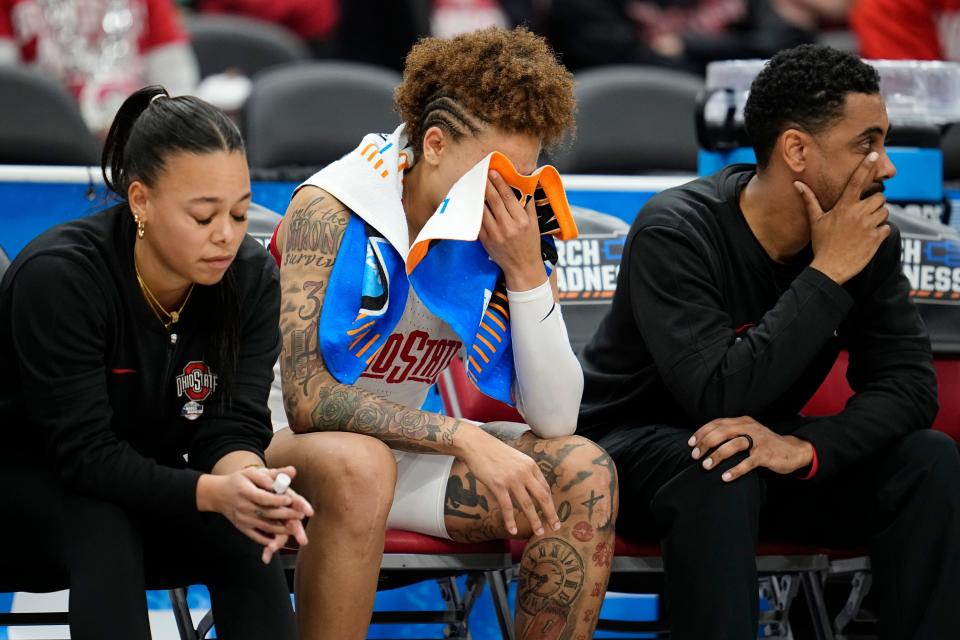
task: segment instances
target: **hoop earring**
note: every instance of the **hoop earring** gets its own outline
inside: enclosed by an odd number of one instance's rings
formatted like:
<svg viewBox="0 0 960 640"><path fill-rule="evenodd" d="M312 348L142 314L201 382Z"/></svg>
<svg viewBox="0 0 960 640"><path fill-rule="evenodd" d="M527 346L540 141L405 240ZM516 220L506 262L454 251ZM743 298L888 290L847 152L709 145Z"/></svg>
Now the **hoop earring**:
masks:
<svg viewBox="0 0 960 640"><path fill-rule="evenodd" d="M134 218L136 224L137 230L136 232L138 239L142 239L145 234L145 222L139 218L141 217L135 215Z"/></svg>

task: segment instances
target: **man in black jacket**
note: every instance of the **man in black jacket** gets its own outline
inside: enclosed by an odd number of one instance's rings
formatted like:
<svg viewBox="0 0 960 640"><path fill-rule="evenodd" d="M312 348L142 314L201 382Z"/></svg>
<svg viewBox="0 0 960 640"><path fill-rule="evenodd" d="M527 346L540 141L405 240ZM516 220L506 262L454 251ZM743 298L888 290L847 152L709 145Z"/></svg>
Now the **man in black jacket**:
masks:
<svg viewBox="0 0 960 640"><path fill-rule="evenodd" d="M605 447L618 463L623 507L617 531L661 539L670 602L693 604L695 616L673 616L675 639L749 638L757 635L757 587L754 555L758 534L782 540L869 547L884 638L948 638L960 627L960 457L951 439L929 429L939 406L929 341L900 269L900 233L888 224L882 184L896 172L883 147L889 126L876 71L854 56L807 44L776 55L753 83L744 118L760 164L731 166L714 175L659 194L644 207L629 233L612 308L583 354L586 385L579 429ZM840 414L822 418L800 417L799 412L825 378L841 349L849 352L848 380L856 393Z"/></svg>

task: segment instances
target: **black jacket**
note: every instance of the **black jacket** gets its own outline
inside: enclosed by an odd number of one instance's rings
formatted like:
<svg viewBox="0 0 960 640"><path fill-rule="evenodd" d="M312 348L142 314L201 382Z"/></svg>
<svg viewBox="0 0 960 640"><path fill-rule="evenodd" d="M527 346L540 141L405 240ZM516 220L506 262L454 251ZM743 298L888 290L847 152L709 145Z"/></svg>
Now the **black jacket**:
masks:
<svg viewBox="0 0 960 640"><path fill-rule="evenodd" d="M49 459L69 489L108 500L133 510L174 514L196 509L196 481L229 451L246 450L262 456L272 434L266 401L279 348L279 275L275 264L263 247L248 236L231 267L240 299L240 354L228 399L207 340L211 316L220 312L214 287L196 287L171 335L167 332L147 304L138 285L133 264L134 225L127 205L119 205L99 214L60 225L39 236L18 255L0 284L0 433L6 446ZM180 414L191 400L204 408L201 416L192 420Z"/></svg>
<svg viewBox="0 0 960 640"><path fill-rule="evenodd" d="M864 270L841 287L809 265L813 256L808 247L790 266L773 262L753 235L739 207L739 194L755 171L753 165L735 165L712 176L657 194L640 212L627 237L613 305L583 355L585 388L579 428L594 436L617 424L677 424L696 429L712 419L748 415L782 433L792 433L811 442L817 451L820 478L872 454L909 431L929 427L937 411L936 383L929 341L900 267L900 236L896 228ZM841 349L850 350L849 382L856 393L839 416L799 419L798 413L825 378Z"/></svg>

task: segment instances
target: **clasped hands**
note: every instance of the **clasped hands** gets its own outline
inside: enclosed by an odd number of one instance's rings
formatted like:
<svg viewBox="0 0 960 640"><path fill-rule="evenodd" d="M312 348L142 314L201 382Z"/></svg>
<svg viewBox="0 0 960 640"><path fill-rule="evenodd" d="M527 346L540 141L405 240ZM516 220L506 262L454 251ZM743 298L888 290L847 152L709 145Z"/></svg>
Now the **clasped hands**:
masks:
<svg viewBox="0 0 960 640"><path fill-rule="evenodd" d="M796 437L779 435L749 416L716 419L699 428L687 442L692 449L691 455L696 460L701 460L702 467L708 471L717 467L721 462L742 451L748 451L747 458L722 474L722 481L731 482L758 467L766 468L779 474L789 474L812 464L814 449L809 442Z"/></svg>
<svg viewBox="0 0 960 640"><path fill-rule="evenodd" d="M261 559L267 565L275 554L282 548L290 537L294 537L301 546L306 545L308 541L302 521L314 513L311 505L290 487L281 495L275 494L272 489L279 473L285 473L291 478L295 478L296 470L291 466L272 469L253 465L224 474L204 474L198 483L197 492L197 506L200 511L217 512L221 514L250 539L264 547Z"/></svg>

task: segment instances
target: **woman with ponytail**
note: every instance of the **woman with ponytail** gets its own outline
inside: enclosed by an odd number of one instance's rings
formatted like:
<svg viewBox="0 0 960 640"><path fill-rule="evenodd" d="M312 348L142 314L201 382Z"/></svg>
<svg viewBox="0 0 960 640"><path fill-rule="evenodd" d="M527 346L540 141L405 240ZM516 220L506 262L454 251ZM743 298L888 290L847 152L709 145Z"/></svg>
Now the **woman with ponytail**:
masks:
<svg viewBox="0 0 960 640"><path fill-rule="evenodd" d="M292 638L296 635L286 582L275 554L291 535L306 544L302 521L313 509L293 491L273 490L280 472L294 477L294 468L266 469L263 455L272 433L266 401L280 344L278 326L280 292L276 265L257 243L245 236L251 192L243 142L235 126L219 111L194 97L169 97L161 87L148 87L130 95L114 119L103 154L103 177L122 202L101 213L55 227L37 238L17 256L0 285L0 470L4 501L0 531L0 591L70 589L70 626L73 639L150 638L144 590L203 583L210 588L220 638ZM16 553L28 543L32 553Z"/></svg>

